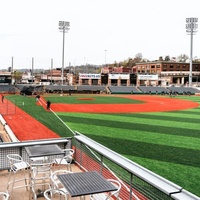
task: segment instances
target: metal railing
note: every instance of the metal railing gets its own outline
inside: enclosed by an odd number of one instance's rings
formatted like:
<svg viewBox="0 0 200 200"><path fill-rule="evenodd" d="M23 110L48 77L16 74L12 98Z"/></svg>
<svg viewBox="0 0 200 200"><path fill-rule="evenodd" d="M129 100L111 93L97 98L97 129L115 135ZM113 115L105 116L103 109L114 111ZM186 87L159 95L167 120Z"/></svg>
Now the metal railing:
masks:
<svg viewBox="0 0 200 200"><path fill-rule="evenodd" d="M83 169L88 171L95 170L99 171L105 178L114 178L119 180L122 184L122 188L120 194L120 198L123 200L131 199L142 200L150 199L153 200L173 200L171 199L181 200L185 199L190 200L200 200L200 198L183 189L183 188L173 183L137 164L120 155L113 151L83 135L77 132L75 133L78 134L74 138L73 144L74 144L76 149L75 158L75 162L80 165Z"/></svg>
<svg viewBox="0 0 200 200"><path fill-rule="evenodd" d="M16 153L21 155L23 159L29 162L30 161L27 153L24 147L35 145L46 145L55 144L59 145L62 149L67 148L75 148L75 153L74 162L80 166L83 170L90 171L94 170L98 171L106 178L116 179L120 181L122 185L122 188L120 194L120 200L145 200L149 199L154 200L181 200L185 199L190 200L200 200L200 198L189 192L185 190L181 187L148 170L138 164L131 161L111 150L100 144L81 134L76 132L76 135L72 138L63 138L43 140L21 142L5 143L0 143L0 170L4 170L10 168L7 158L7 154L11 154ZM52 156L52 159L55 159L55 156Z"/></svg>
<svg viewBox="0 0 200 200"><path fill-rule="evenodd" d="M71 147L71 138L59 138L57 139L50 139L40 140L21 142L4 143L0 143L0 170L10 169L10 165L8 161L7 156L9 154L19 154L25 161L30 162L30 160L27 153L25 149L25 147L29 146L38 145L45 145L56 144L62 148L62 149ZM55 157L60 157L55 155L56 156L51 156L52 161Z"/></svg>

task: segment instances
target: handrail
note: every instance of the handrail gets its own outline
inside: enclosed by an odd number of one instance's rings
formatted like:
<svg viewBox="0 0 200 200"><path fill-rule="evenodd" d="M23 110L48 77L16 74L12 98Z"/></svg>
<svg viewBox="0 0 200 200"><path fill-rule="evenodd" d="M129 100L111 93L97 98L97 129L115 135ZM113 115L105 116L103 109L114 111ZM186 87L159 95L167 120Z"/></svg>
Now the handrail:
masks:
<svg viewBox="0 0 200 200"><path fill-rule="evenodd" d="M70 138L52 138L50 139L45 139L37 140L33 140L22 142L18 142L4 143L0 143L0 148L6 148L15 147L19 147L30 146L43 144L42 145L48 144L52 144L59 143L68 142L68 139Z"/></svg>
<svg viewBox="0 0 200 200"><path fill-rule="evenodd" d="M104 146L85 136L80 133L76 132L76 136L73 136L76 140L94 150L104 157L112 161L116 164L120 166L124 169L148 183L161 191L169 196L171 196L174 194L175 197L180 193L187 190L185 190L180 186L160 176L145 168L130 160L115 152ZM191 196L189 192L185 192L184 196L185 195L190 199ZM196 200L200 200L200 198L192 194L192 195Z"/></svg>
<svg viewBox="0 0 200 200"><path fill-rule="evenodd" d="M25 149L25 147L37 145L43 145L58 144L62 149L71 148L72 140L71 142L72 138L70 137L66 138L53 138L40 140L36 140L21 142L12 142L0 143L0 170L2 170L9 169L10 165L7 159L7 155L10 154L19 154L24 160L29 162L30 160L30 159ZM53 154L51 157L54 158Z"/></svg>

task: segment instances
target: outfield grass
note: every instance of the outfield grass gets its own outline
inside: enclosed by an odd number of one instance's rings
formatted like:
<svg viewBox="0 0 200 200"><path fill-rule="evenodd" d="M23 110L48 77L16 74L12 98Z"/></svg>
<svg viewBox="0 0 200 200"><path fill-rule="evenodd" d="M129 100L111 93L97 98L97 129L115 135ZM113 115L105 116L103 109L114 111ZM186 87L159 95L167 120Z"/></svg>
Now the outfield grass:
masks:
<svg viewBox="0 0 200 200"><path fill-rule="evenodd" d="M166 112L148 113L107 114L81 113L56 113L72 130L80 132L102 144L147 168L181 186L185 189L199 196L200 196L200 172L200 127L199 123L200 107L181 111ZM46 112L40 107L35 105L35 99L33 98L20 96L8 96L9 99L19 101L26 101L25 106L21 106L24 110L62 136L69 136L70 132L65 127L61 130L57 127L60 127L60 122L54 118L52 113ZM200 103L200 97L194 96L179 96L179 98L191 100ZM62 102L64 98L69 102L72 97L68 98L58 97L47 97L53 102ZM104 100L104 102L108 101L120 103L120 98L116 98L113 96L112 98ZM101 102L99 98L99 95L94 98ZM124 104L126 104L126 100L122 99ZM79 97L84 98L84 94ZM76 95L73 100L75 102ZM52 120L50 124L48 120ZM90 97L88 94L86 97ZM53 123L53 128L51 123Z"/></svg>

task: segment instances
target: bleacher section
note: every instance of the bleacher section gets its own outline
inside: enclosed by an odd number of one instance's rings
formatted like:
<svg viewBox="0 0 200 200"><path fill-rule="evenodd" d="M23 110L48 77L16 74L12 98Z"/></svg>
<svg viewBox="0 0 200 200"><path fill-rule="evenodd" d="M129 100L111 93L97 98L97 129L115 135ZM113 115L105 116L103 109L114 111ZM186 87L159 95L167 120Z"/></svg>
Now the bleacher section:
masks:
<svg viewBox="0 0 200 200"><path fill-rule="evenodd" d="M29 84L16 84L16 88L19 88L17 89L21 91L22 90L24 86L29 87L31 85Z"/></svg>
<svg viewBox="0 0 200 200"><path fill-rule="evenodd" d="M50 93L69 93L69 94L73 93L98 94L102 93L119 94L162 94L160 95L170 94L189 95L200 94L200 89L195 88L191 87L178 87L172 86L168 87L154 86L111 86L89 85L73 86L67 85L44 85L22 84L18 84L16 85L0 85L0 93L7 93L14 94L19 93L28 95L37 94L42 94L43 92Z"/></svg>
<svg viewBox="0 0 200 200"><path fill-rule="evenodd" d="M108 86L108 88L111 94L142 94L142 93L141 91L136 88L138 87L130 86Z"/></svg>
<svg viewBox="0 0 200 200"><path fill-rule="evenodd" d="M139 87L133 86L109 86L106 88L108 88L111 94L159 94L160 95L171 94L169 93L173 94L188 95L188 94L192 95L200 93L200 90L196 89L197 88L187 87L169 87L151 86L137 86Z"/></svg>
<svg viewBox="0 0 200 200"><path fill-rule="evenodd" d="M70 90L73 91L75 90L75 87L74 86L66 85L48 85L44 87L45 91L45 92L50 93L68 93Z"/></svg>
<svg viewBox="0 0 200 200"><path fill-rule="evenodd" d="M106 86L92 85L93 86L85 85L80 85L82 86L77 86L77 92L80 93L99 93L106 92Z"/></svg>
<svg viewBox="0 0 200 200"><path fill-rule="evenodd" d="M14 94L20 91L13 85L0 85L0 93L5 93Z"/></svg>
<svg viewBox="0 0 200 200"><path fill-rule="evenodd" d="M169 90L164 87L156 86L139 86L138 89L141 89L139 90L143 92L141 93L148 94L168 94L169 92Z"/></svg>
<svg viewBox="0 0 200 200"><path fill-rule="evenodd" d="M189 94L193 95L197 93L200 93L200 91L198 89L190 87L168 87L167 89L173 93L176 93L181 95L184 94Z"/></svg>

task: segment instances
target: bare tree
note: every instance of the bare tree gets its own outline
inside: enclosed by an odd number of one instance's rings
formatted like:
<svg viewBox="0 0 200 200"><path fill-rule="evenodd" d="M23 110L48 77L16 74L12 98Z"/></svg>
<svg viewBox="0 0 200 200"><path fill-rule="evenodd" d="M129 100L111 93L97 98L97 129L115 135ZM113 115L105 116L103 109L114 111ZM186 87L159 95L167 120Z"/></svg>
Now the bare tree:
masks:
<svg viewBox="0 0 200 200"><path fill-rule="evenodd" d="M190 57L185 54L182 54L177 57L178 62L186 62L187 58L188 60L189 58Z"/></svg>
<svg viewBox="0 0 200 200"><path fill-rule="evenodd" d="M138 53L134 56L136 57L133 59L135 63L141 62L143 55L142 57L142 53Z"/></svg>
<svg viewBox="0 0 200 200"><path fill-rule="evenodd" d="M136 58L141 60L143 58L142 53L138 53L135 55L135 59Z"/></svg>
<svg viewBox="0 0 200 200"><path fill-rule="evenodd" d="M167 57L166 55L164 60L166 61L170 61L170 56L168 54Z"/></svg>

